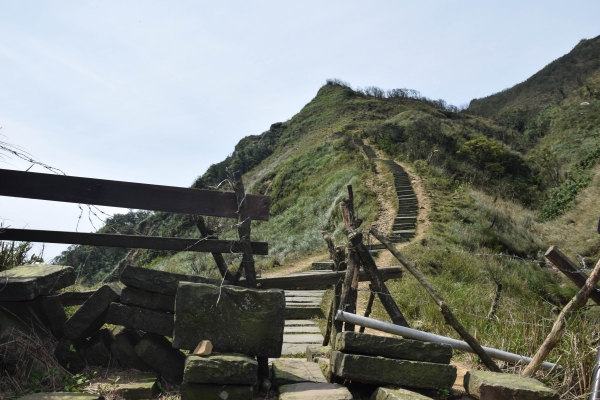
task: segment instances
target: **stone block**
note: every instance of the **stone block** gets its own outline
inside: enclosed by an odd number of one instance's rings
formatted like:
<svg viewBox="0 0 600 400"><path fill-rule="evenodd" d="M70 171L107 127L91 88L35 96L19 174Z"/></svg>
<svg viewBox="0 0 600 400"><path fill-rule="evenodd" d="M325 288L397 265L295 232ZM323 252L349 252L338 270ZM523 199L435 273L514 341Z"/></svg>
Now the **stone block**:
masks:
<svg viewBox="0 0 600 400"><path fill-rule="evenodd" d="M83 353L88 365L105 367L114 366L117 364L113 359L110 348L114 341L114 337L111 331L107 329L101 329L92 335L84 348Z"/></svg>
<svg viewBox="0 0 600 400"><path fill-rule="evenodd" d="M450 365L375 357L343 353L338 351L333 351L331 357L331 365L333 374L343 378L368 384L387 385L394 385L413 388L432 389L448 389L452 387L457 375L456 367Z"/></svg>
<svg viewBox="0 0 600 400"><path fill-rule="evenodd" d="M221 285L221 280L210 279L192 275L176 274L147 268L128 266L121 272L120 281L126 285L132 287L146 291L163 294L170 296L175 296L177 291L179 282L190 282L217 285Z"/></svg>
<svg viewBox="0 0 600 400"><path fill-rule="evenodd" d="M180 386L181 400L233 400L249 400L253 399L253 386L249 385L229 385L207 384L198 384L185 382Z"/></svg>
<svg viewBox="0 0 600 400"><path fill-rule="evenodd" d="M379 356L389 358L410 360L445 364L449 364L451 359L453 350L451 346L446 344L426 342L395 337L387 337L355 332L342 332L338 333L335 345L335 350L346 353Z"/></svg>
<svg viewBox="0 0 600 400"><path fill-rule="evenodd" d="M306 357L307 361L313 361L313 359L317 357L321 358L322 357L329 358L331 353L331 347L329 346L310 345L306 347Z"/></svg>
<svg viewBox="0 0 600 400"><path fill-rule="evenodd" d="M279 387L279 400L351 400L354 398L345 386L337 384L306 382L302 383L290 384L284 385Z"/></svg>
<svg viewBox="0 0 600 400"><path fill-rule="evenodd" d="M431 400L431 398L415 392L410 391L405 389L397 388L383 387L379 387L371 396L370 400Z"/></svg>
<svg viewBox="0 0 600 400"><path fill-rule="evenodd" d="M140 341L141 337L137 331L120 326L118 326L112 330L114 338L115 338L110 347L112 356L119 364L123 368L127 369L132 368L141 371L150 371L153 369L147 364L136 354L134 349L137 343Z"/></svg>
<svg viewBox="0 0 600 400"><path fill-rule="evenodd" d="M73 340L78 340L85 339L98 330L104 325L108 308L113 301L118 301L121 293L121 289L116 283L111 283L101 287L85 301L81 307L67 320L63 326L64 334L69 338Z"/></svg>
<svg viewBox="0 0 600 400"><path fill-rule="evenodd" d="M41 296L29 301L0 302L0 307L19 321L20 330L33 333L44 341L49 337L48 332L49 330L55 338L60 340L64 335L63 330L63 326L67 319L63 306L59 299L54 296Z"/></svg>
<svg viewBox="0 0 600 400"><path fill-rule="evenodd" d="M66 266L39 264L19 266L6 271L0 272L0 283L2 286L0 293L0 301L23 301L32 300L40 296L45 296L50 295L59 290L74 284L76 277L73 267Z"/></svg>
<svg viewBox="0 0 600 400"><path fill-rule="evenodd" d="M289 358L273 359L272 366L273 386L279 386L296 383L307 382L325 383L327 382L317 363L305 361L298 359Z"/></svg>
<svg viewBox="0 0 600 400"><path fill-rule="evenodd" d="M44 392L38 393L30 394L20 398L19 400L104 400L104 396L93 394L88 393L66 392Z"/></svg>
<svg viewBox="0 0 600 400"><path fill-rule="evenodd" d="M155 335L156 334L146 333L135 347L136 354L147 364L157 371L168 381L175 384L180 384L183 379L183 373L186 356L181 351L172 348L170 341L163 336Z"/></svg>
<svg viewBox="0 0 600 400"><path fill-rule="evenodd" d="M210 340L215 352L243 354L275 358L280 357L282 351L285 308L284 290L261 290L247 289L235 286L220 286L182 282L178 288L176 299L175 328L173 332L173 347L192 351L201 340Z"/></svg>
<svg viewBox="0 0 600 400"><path fill-rule="evenodd" d="M171 296L142 290L132 287L125 287L122 291L120 302L124 304L140 307L148 309L167 312L174 313L175 301L175 296Z"/></svg>
<svg viewBox="0 0 600 400"><path fill-rule="evenodd" d="M112 303L109 308L106 317L106 323L124 326L128 328L140 330L144 332L170 337L173 335L174 323L174 315L169 313L116 303Z"/></svg>
<svg viewBox="0 0 600 400"><path fill-rule="evenodd" d="M216 353L209 356L204 356L188 355L185 362L184 375L184 381L191 383L235 384L236 385L255 385L258 375L258 362L252 357L238 354Z"/></svg>
<svg viewBox="0 0 600 400"><path fill-rule="evenodd" d="M317 358L315 359L322 373L325 377L329 376L330 368L330 359L328 358Z"/></svg>
<svg viewBox="0 0 600 400"><path fill-rule="evenodd" d="M193 351L193 355L202 356L207 356L211 354L213 349L212 343L208 340L202 340L198 345Z"/></svg>
<svg viewBox="0 0 600 400"><path fill-rule="evenodd" d="M498 373L486 371L468 371L464 378L464 387L468 394L478 399L487 400L559 400L559 394L554 390L547 387L537 380L533 378L507 373Z"/></svg>
<svg viewBox="0 0 600 400"><path fill-rule="evenodd" d="M159 390L156 378L152 379L148 379L137 382L133 382L124 384L118 384L115 393L119 398L123 398L125 400L143 400L152 399L156 397L159 392Z"/></svg>
<svg viewBox="0 0 600 400"><path fill-rule="evenodd" d="M72 340L64 336L57 344L55 348L54 354L59 364L68 371L75 375L80 372L86 367L86 361L83 354L83 349L85 341Z"/></svg>

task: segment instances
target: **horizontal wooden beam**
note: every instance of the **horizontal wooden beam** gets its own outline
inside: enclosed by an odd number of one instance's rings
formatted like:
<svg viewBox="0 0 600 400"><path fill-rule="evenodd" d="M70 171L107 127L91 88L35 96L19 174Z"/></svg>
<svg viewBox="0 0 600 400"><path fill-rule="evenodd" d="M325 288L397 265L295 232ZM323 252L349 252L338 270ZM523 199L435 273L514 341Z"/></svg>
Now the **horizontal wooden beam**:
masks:
<svg viewBox="0 0 600 400"><path fill-rule="evenodd" d="M550 261L566 276L579 288L582 288L585 284L588 278L588 276L580 270L578 266L574 263L555 246L550 246L544 256ZM590 295L590 298L600 306L600 289L596 288Z"/></svg>
<svg viewBox="0 0 600 400"><path fill-rule="evenodd" d="M339 281L344 279L345 275L345 271L324 272L288 275L280 277L275 277L257 278L258 289L282 289L286 290L295 289L302 290L321 289L330 287ZM402 277L402 268L397 265L392 267L383 267L377 268L382 275L384 280L394 279L398 279ZM366 273L361 270L359 276L359 281L367 281L368 277ZM241 280L239 286L246 286L245 280Z"/></svg>
<svg viewBox="0 0 600 400"><path fill-rule="evenodd" d="M0 169L0 195L4 196L116 207L224 217L237 218L237 203L235 193L213 190L206 190L126 182L19 171ZM249 218L253 220L269 220L270 196L264 196L247 194L246 198Z"/></svg>
<svg viewBox="0 0 600 400"><path fill-rule="evenodd" d="M181 251L222 253L241 253L241 245L239 241L205 239L160 237L150 236L119 235L36 230L4 228L0 230L0 241L10 241L56 243L113 247ZM251 242L253 253L257 255L268 255L268 242Z"/></svg>

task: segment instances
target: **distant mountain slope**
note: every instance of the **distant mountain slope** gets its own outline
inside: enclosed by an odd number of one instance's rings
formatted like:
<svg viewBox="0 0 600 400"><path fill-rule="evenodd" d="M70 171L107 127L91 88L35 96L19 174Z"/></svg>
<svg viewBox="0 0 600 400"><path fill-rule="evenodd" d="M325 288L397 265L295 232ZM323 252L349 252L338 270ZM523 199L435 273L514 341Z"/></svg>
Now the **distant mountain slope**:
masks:
<svg viewBox="0 0 600 400"><path fill-rule="evenodd" d="M574 47L572 51L554 61L532 76L525 81L498 93L479 99L471 100L468 111L474 114L491 118L496 118L508 112L520 109L540 109L551 103L559 104L575 89L582 87L589 78L600 70L600 36L592 39L582 40Z"/></svg>

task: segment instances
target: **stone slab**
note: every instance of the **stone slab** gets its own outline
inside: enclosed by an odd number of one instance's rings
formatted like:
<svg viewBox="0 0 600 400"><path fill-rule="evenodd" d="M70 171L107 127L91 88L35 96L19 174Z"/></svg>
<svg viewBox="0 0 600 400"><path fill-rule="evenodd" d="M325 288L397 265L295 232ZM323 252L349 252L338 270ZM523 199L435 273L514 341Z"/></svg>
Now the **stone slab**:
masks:
<svg viewBox="0 0 600 400"><path fill-rule="evenodd" d="M300 296L316 296L321 297L325 294L325 290L286 290L285 292L285 296L287 297Z"/></svg>
<svg viewBox="0 0 600 400"><path fill-rule="evenodd" d="M397 388L383 387L379 387L372 395L369 400L431 400L431 398L415 392L410 391L405 389Z"/></svg>
<svg viewBox="0 0 600 400"><path fill-rule="evenodd" d="M317 325L314 321L308 320L299 320L293 319L295 320L289 319L291 320L285 320L285 326L317 326Z"/></svg>
<svg viewBox="0 0 600 400"><path fill-rule="evenodd" d="M110 347L111 353L113 357L119 364L123 368L127 369L132 368L141 371L150 371L153 369L141 359L136 353L134 349L141 338L137 331L121 326L117 326L112 332L114 339Z"/></svg>
<svg viewBox="0 0 600 400"><path fill-rule="evenodd" d="M332 371L335 375L343 378L368 384L387 385L394 385L412 388L433 389L448 389L452 387L457 375L456 367L450 365L394 359L342 353L334 350L331 355L331 363Z"/></svg>
<svg viewBox="0 0 600 400"><path fill-rule="evenodd" d="M159 392L159 389L156 378L152 379L146 380L145 381L122 384L119 383L115 391L115 393L119 398L123 398L125 400L141 400L154 399Z"/></svg>
<svg viewBox="0 0 600 400"><path fill-rule="evenodd" d="M156 370L168 381L172 383L179 384L183 381L183 373L186 356L180 351L171 347L171 342L164 337L150 333L146 333L135 347L135 353L147 364Z"/></svg>
<svg viewBox="0 0 600 400"><path fill-rule="evenodd" d="M301 383L284 385L279 387L279 400L313 400L317 399L322 400L352 400L353 397L346 387L338 384L322 383L305 382Z"/></svg>
<svg viewBox="0 0 600 400"><path fill-rule="evenodd" d="M111 331L107 329L102 329L92 334L92 335L84 348L83 353L88 365L106 367L115 366L116 362L112 356L110 348L115 339Z"/></svg>
<svg viewBox="0 0 600 400"><path fill-rule="evenodd" d="M478 399L487 400L559 400L559 395L556 391L549 388L544 385L539 381L533 378L512 374L497 373L486 371L469 371L465 374L464 381L464 387L468 394Z"/></svg>
<svg viewBox="0 0 600 400"><path fill-rule="evenodd" d="M321 332L318 326L285 326L284 329L284 338L286 333L319 333Z"/></svg>
<svg viewBox="0 0 600 400"><path fill-rule="evenodd" d="M247 289L235 286L224 286L220 287L212 285L182 282L177 292L176 301L175 327L173 334L173 347L192 351L201 340L211 340L214 352L247 354L253 356L280 357L283 341L285 300L283 291L274 289L264 290Z"/></svg>
<svg viewBox="0 0 600 400"><path fill-rule="evenodd" d="M320 369L322 373L325 377L329 376L330 368L330 359L328 358L316 358L312 361L314 362L315 360Z"/></svg>
<svg viewBox="0 0 600 400"><path fill-rule="evenodd" d="M33 264L31 265L18 266L6 271L0 272L0 286L2 289L0 292L0 301L21 301L32 300L39 296L46 295L50 295L59 290L74 284L76 277L73 267L67 266L39 264Z"/></svg>
<svg viewBox="0 0 600 400"><path fill-rule="evenodd" d="M331 354L331 347L329 346L322 346L308 345L310 346L306 346L306 351L305 349L306 357L307 361L314 361L314 358L319 358L323 357L325 358L329 358Z"/></svg>
<svg viewBox="0 0 600 400"><path fill-rule="evenodd" d="M253 399L253 386L247 385L229 385L207 384L198 384L185 382L180 386L181 400L249 400Z"/></svg>
<svg viewBox="0 0 600 400"><path fill-rule="evenodd" d="M306 344L283 343L282 348L282 355L294 355L305 354L306 348Z"/></svg>
<svg viewBox="0 0 600 400"><path fill-rule="evenodd" d="M304 343L309 344L318 343L322 343L324 339L323 335L319 334L283 334L283 341L286 343Z"/></svg>
<svg viewBox="0 0 600 400"><path fill-rule="evenodd" d="M142 290L172 296L176 295L179 282L191 282L217 285L221 285L221 280L210 279L192 275L176 274L147 268L128 266L121 272L120 281L126 285L132 287Z"/></svg>
<svg viewBox="0 0 600 400"><path fill-rule="evenodd" d="M26 395L18 399L20 400L104 400L104 397L100 395L86 393L64 392L48 392L44 393L37 393Z"/></svg>
<svg viewBox="0 0 600 400"><path fill-rule="evenodd" d="M297 296L293 297L286 297L286 304L293 303L298 303L302 304L306 303L315 304L320 304L322 298L321 297L313 296L315 297L309 296Z"/></svg>
<svg viewBox="0 0 600 400"><path fill-rule="evenodd" d="M190 383L234 384L237 385L255 385L258 375L258 362L252 357L239 354L234 354L220 353L207 356L202 356L188 355L185 362L184 375L184 381Z"/></svg>
<svg viewBox="0 0 600 400"><path fill-rule="evenodd" d="M63 326L67 319L63 306L59 299L54 296L39 296L33 300L27 301L16 301L0 302L0 307L8 313L19 320L19 325L26 331L32 331L41 339L45 341L48 337L48 330L57 339L64 337Z"/></svg>
<svg viewBox="0 0 600 400"><path fill-rule="evenodd" d="M335 350L347 353L380 356L389 358L410 360L445 364L449 364L453 353L452 347L446 344L426 342L395 337L387 337L355 332L342 332L337 335L335 346Z"/></svg>
<svg viewBox="0 0 600 400"><path fill-rule="evenodd" d="M106 317L106 322L110 324L119 325L149 333L153 333L159 335L171 337L173 335L174 323L174 315L169 313L116 303L112 303L109 308Z"/></svg>
<svg viewBox="0 0 600 400"><path fill-rule="evenodd" d="M153 310L174 313L175 303L175 296L170 296L158 293L155 293L126 286L128 287L123 288L120 301L123 304L135 306Z"/></svg>
<svg viewBox="0 0 600 400"><path fill-rule="evenodd" d="M317 363L291 358L282 358L280 359L273 360L272 367L273 385L277 387L282 385L305 382L309 382L326 383L326 380Z"/></svg>
<svg viewBox="0 0 600 400"><path fill-rule="evenodd" d="M82 341L72 340L64 336L57 344L54 351L54 354L59 364L68 371L74 374L76 374L83 370L86 366L86 362L83 353L83 347L86 342Z"/></svg>
<svg viewBox="0 0 600 400"><path fill-rule="evenodd" d="M118 301L120 297L121 289L116 283L111 283L101 287L85 301L81 307L67 320L63 326L64 334L72 340L80 340L88 337L93 333L100 329L105 322L106 314L111 302Z"/></svg>

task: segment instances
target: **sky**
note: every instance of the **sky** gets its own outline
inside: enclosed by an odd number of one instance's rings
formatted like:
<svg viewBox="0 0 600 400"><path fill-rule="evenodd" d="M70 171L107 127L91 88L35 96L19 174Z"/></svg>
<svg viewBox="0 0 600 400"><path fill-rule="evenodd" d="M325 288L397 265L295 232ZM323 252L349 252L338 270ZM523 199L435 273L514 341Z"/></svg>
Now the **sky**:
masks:
<svg viewBox="0 0 600 400"><path fill-rule="evenodd" d="M0 140L21 147L39 160L69 175L187 187L211 165L224 159L242 137L266 132L272 123L288 120L313 98L328 78L340 78L356 87L411 88L428 97L459 105L516 85L571 49L582 39L600 35L600 1L588 1L367 1L167 1L22 1L0 0L0 135ZM92 232L103 223L74 204L0 197L0 223L15 228ZM15 158L1 158L0 168L27 170L32 164ZM46 245L46 260L58 255L67 245ZM102 207L107 215L124 210ZM46 172L41 166L33 166L29 171Z"/></svg>

